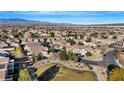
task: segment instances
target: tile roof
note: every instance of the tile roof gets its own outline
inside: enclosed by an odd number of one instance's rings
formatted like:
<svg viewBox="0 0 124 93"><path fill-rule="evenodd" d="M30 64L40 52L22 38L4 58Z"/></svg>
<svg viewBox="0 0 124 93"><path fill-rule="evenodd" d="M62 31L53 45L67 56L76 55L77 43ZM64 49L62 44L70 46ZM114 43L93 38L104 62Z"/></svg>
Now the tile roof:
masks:
<svg viewBox="0 0 124 93"><path fill-rule="evenodd" d="M27 48L28 46L30 50L35 54L43 52L45 49L44 47L39 44L41 43L35 42L26 42Z"/></svg>
<svg viewBox="0 0 124 93"><path fill-rule="evenodd" d="M36 42L33 42L32 41L24 43L29 47L38 46L40 46L40 43Z"/></svg>

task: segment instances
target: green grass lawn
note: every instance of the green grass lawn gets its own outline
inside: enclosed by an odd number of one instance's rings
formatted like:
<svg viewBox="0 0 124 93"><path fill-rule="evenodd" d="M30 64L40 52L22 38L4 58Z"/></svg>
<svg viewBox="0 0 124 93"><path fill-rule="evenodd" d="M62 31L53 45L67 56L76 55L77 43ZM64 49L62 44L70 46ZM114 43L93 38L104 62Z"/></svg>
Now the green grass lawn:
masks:
<svg viewBox="0 0 124 93"><path fill-rule="evenodd" d="M47 65L43 65L38 67L36 72L37 76L39 76L46 70L55 65L56 64L45 64Z"/></svg>
<svg viewBox="0 0 124 93"><path fill-rule="evenodd" d="M68 68L60 64L57 64L58 67L60 67L59 71L57 73L54 77L53 79L52 77L52 81L92 81L96 80L96 76L94 72L86 71L81 71ZM49 64L45 65L38 67L36 72L37 76L39 76L45 71L51 67L55 65L56 64Z"/></svg>

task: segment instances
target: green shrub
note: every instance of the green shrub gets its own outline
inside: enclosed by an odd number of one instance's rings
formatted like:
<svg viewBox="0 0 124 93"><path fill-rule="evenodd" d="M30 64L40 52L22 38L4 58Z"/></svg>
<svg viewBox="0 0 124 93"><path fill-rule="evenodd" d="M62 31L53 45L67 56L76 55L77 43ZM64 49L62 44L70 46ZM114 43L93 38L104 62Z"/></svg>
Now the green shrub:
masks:
<svg viewBox="0 0 124 93"><path fill-rule="evenodd" d="M86 56L92 56L92 53L88 52L87 51Z"/></svg>
<svg viewBox="0 0 124 93"><path fill-rule="evenodd" d="M25 68L21 69L19 73L19 77L18 80L21 81L31 81L32 79L31 74L28 68Z"/></svg>
<svg viewBox="0 0 124 93"><path fill-rule="evenodd" d="M61 50L60 53L60 59L63 60L68 60L68 56L64 50Z"/></svg>
<svg viewBox="0 0 124 93"><path fill-rule="evenodd" d="M117 36L115 35L111 38L113 39L117 39Z"/></svg>

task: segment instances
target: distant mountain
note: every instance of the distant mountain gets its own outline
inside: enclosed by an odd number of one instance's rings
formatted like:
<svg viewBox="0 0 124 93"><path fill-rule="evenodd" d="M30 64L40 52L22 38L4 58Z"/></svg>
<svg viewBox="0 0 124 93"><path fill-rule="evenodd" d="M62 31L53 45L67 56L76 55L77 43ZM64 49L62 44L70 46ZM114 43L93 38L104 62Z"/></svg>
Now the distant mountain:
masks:
<svg viewBox="0 0 124 93"><path fill-rule="evenodd" d="M4 24L9 23L27 23L30 22L28 23L33 22L37 22L39 21L34 21L23 19L14 18L10 18L8 19L0 19L0 23L4 23L2 24L6 23Z"/></svg>
<svg viewBox="0 0 124 93"><path fill-rule="evenodd" d="M14 21L19 22L20 20L20 22L24 21L28 21L24 19L13 18L11 19L0 19L0 21L5 22Z"/></svg>
<svg viewBox="0 0 124 93"><path fill-rule="evenodd" d="M56 23L48 22L36 21L23 19L13 18L9 18L7 19L0 19L0 24L35 24L48 25L73 25L75 24L65 23Z"/></svg>
<svg viewBox="0 0 124 93"><path fill-rule="evenodd" d="M15 18L10 18L2 19L1 17L0 22L0 24L36 24L48 26L50 25L51 26L57 26L55 25L60 26L58 25L65 26L124 26L124 23L112 23L110 24L111 23L107 24L93 24L85 25L81 24L83 25L79 24L81 25L67 23L58 23L46 22L38 21L30 20Z"/></svg>

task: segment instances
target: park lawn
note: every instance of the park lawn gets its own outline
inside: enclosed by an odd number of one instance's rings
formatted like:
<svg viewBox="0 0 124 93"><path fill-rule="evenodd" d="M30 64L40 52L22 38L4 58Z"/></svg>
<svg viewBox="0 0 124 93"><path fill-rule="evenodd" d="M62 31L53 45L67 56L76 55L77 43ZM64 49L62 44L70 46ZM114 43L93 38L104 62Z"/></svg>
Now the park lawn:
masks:
<svg viewBox="0 0 124 93"><path fill-rule="evenodd" d="M53 80L58 81L79 81L80 80L85 81L89 81L96 80L96 76L94 72L86 71L81 71L68 68L62 65L60 65L60 69L58 73L53 79Z"/></svg>
<svg viewBox="0 0 124 93"><path fill-rule="evenodd" d="M55 65L56 64L52 63L50 64L42 65L38 67L37 66L37 71L36 72L37 76L39 76L46 70Z"/></svg>
<svg viewBox="0 0 124 93"><path fill-rule="evenodd" d="M56 75L52 80L53 81L95 81L96 79L96 74L94 72L86 71L82 71L76 70L69 68L66 67L60 64L58 64L56 65L60 67L60 68ZM56 64L46 64L48 65L44 65L38 68L37 69L37 73L36 71L37 75L38 76L39 76L46 70L50 67L51 67Z"/></svg>

